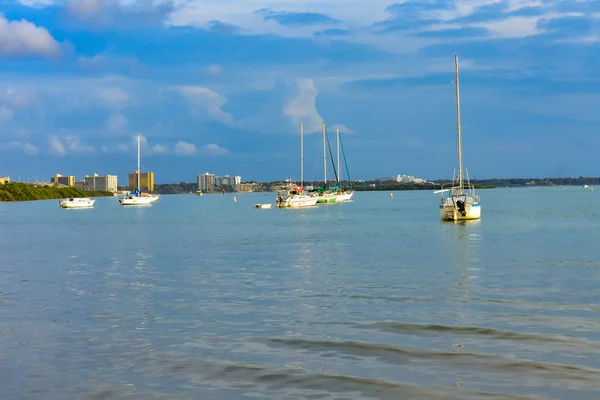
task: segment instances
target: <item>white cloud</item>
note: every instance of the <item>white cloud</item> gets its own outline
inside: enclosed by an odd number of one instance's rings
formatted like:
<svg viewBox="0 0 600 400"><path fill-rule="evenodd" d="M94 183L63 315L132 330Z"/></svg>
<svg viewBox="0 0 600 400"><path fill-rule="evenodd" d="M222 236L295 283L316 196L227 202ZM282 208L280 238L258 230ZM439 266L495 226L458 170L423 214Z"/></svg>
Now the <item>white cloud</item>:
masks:
<svg viewBox="0 0 600 400"><path fill-rule="evenodd" d="M50 34L45 28L39 27L25 20L15 21L9 21L0 13L0 56L26 56L33 55L47 57L54 57L60 54L61 49L60 45Z"/></svg>
<svg viewBox="0 0 600 400"><path fill-rule="evenodd" d="M207 74L213 76L221 75L223 73L223 69L219 66L215 64L214 64L207 66L204 71Z"/></svg>
<svg viewBox="0 0 600 400"><path fill-rule="evenodd" d="M100 88L97 93L97 95L102 101L111 106L121 107L129 98L129 95L122 89L113 86L113 87Z"/></svg>
<svg viewBox="0 0 600 400"><path fill-rule="evenodd" d="M340 132L340 133L351 134L357 133L355 131L349 128L342 124L333 124L329 129L329 131L333 131L334 133L338 128Z"/></svg>
<svg viewBox="0 0 600 400"><path fill-rule="evenodd" d="M87 18L99 12L105 4L110 4L114 2L102 0L68 0L67 7L69 12L79 17Z"/></svg>
<svg viewBox="0 0 600 400"><path fill-rule="evenodd" d="M84 143L81 139L75 136L71 135L60 138L55 135L49 135L49 147L51 153L58 156L62 156L68 153L88 154L95 152L96 149L92 146Z"/></svg>
<svg viewBox="0 0 600 400"><path fill-rule="evenodd" d="M163 154L167 152L167 148L165 146L157 144L158 145L153 146L152 148L152 152L155 154Z"/></svg>
<svg viewBox="0 0 600 400"><path fill-rule="evenodd" d="M14 141L5 145L7 149L15 149L20 150L26 154L31 155L36 155L39 153L39 149L35 146L28 142L22 142Z"/></svg>
<svg viewBox="0 0 600 400"><path fill-rule="evenodd" d="M55 4L55 0L18 0L16 1L22 5L33 8L44 8L42 7L50 6Z"/></svg>
<svg viewBox="0 0 600 400"><path fill-rule="evenodd" d="M121 113L115 112L110 115L107 122L107 125L110 130L114 132L119 132L126 128L128 124L128 122L127 118L122 115Z"/></svg>
<svg viewBox="0 0 600 400"><path fill-rule="evenodd" d="M284 107L283 112L291 121L295 125L304 124L304 133L310 133L321 132L321 126L323 119L318 112L316 108L316 100L318 92L312 79L299 79L297 83L297 91L294 97L291 98Z"/></svg>
<svg viewBox="0 0 600 400"><path fill-rule="evenodd" d="M68 151L76 153L85 154L91 153L95 151L95 149L93 146L83 143L79 137L73 136L67 136L64 138L64 142Z"/></svg>
<svg viewBox="0 0 600 400"><path fill-rule="evenodd" d="M209 144L202 146L200 149L200 153L207 155L218 156L229 154L230 152L228 149L221 147L216 144Z"/></svg>
<svg viewBox="0 0 600 400"><path fill-rule="evenodd" d="M49 144L50 152L58 156L62 156L66 154L67 151L65 147L57 136L51 135L49 137Z"/></svg>
<svg viewBox="0 0 600 400"><path fill-rule="evenodd" d="M188 156L193 155L197 153L197 149L195 145L193 144L182 141L180 141L176 143L174 150L176 154L184 156Z"/></svg>
<svg viewBox="0 0 600 400"><path fill-rule="evenodd" d="M198 86L178 86L173 88L184 96L194 106L198 106L205 110L214 118L226 124L231 125L234 123L233 117L221 108L227 103L227 99L223 96L209 89ZM194 111L198 110L192 109Z"/></svg>

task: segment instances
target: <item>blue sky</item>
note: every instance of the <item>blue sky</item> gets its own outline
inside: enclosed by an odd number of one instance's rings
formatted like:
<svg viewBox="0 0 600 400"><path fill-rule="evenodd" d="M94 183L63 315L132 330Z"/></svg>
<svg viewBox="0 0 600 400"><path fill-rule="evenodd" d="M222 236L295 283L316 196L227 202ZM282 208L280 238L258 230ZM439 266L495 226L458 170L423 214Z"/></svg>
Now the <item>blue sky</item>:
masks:
<svg viewBox="0 0 600 400"><path fill-rule="evenodd" d="M135 135L143 135L142 169L155 171L157 183L194 181L197 173L241 175L244 180L273 180L299 176L298 124L305 123L305 177L318 180L321 176L320 123L325 120L330 134L341 128L351 176L357 180L404 173L429 179L450 178L456 165L453 54L459 53L465 163L472 177L600 176L600 5L599 1L519 0L458 0L454 1L332 0L309 1L209 0L0 0L0 175L47 180L54 172L81 178L88 173L117 174L121 184L135 167Z"/></svg>

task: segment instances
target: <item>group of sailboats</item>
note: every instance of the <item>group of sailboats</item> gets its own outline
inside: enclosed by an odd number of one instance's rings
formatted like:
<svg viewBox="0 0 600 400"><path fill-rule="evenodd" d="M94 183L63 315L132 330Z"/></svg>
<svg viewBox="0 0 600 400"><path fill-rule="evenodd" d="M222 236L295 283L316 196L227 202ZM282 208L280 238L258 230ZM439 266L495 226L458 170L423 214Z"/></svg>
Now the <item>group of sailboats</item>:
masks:
<svg viewBox="0 0 600 400"><path fill-rule="evenodd" d="M337 153L337 168L333 165L335 176L336 174L336 185L332 186L328 186L327 175L327 156L328 140L324 121L322 125L323 149L324 185L320 188L313 188L309 190L305 190L304 185L304 148L303 143L304 129L303 124L300 124L300 185L296 185L288 181L287 187L279 191L276 201L277 208L299 208L312 207L319 203L334 203L348 201L352 198L354 191L350 188L342 189L340 177L339 173L340 169L340 149L341 141L339 129L336 131ZM345 154L342 146L342 151L345 161Z"/></svg>

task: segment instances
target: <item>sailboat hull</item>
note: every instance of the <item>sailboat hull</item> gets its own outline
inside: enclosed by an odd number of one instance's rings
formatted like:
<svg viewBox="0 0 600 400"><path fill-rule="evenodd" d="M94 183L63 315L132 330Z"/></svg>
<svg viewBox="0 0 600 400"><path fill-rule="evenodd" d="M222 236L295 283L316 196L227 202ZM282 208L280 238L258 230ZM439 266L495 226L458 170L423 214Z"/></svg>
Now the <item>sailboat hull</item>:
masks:
<svg viewBox="0 0 600 400"><path fill-rule="evenodd" d="M352 191L345 191L338 194L336 201L337 202L343 202L351 200L351 199L353 196L354 192Z"/></svg>
<svg viewBox="0 0 600 400"><path fill-rule="evenodd" d="M458 221L475 220L480 219L481 215L481 208L480 204L469 204L465 205L464 213L462 212L455 206L451 204L449 205L440 205L440 216L441 220L446 221Z"/></svg>

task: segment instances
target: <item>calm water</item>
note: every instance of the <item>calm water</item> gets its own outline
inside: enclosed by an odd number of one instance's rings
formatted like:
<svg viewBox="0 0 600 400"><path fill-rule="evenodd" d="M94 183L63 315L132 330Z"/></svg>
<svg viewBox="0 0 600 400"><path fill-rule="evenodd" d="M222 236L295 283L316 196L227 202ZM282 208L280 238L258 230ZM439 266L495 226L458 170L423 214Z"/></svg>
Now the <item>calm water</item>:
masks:
<svg viewBox="0 0 600 400"><path fill-rule="evenodd" d="M274 194L239 194L234 204L231 195L168 195L149 208L123 208L115 198L100 198L91 210L62 210L55 201L0 204L0 399L581 399L600 399L600 189L563 188L482 190L483 220L466 224L440 223L437 199L431 192L357 193L352 203L330 205L307 210L253 209L252 203L274 201Z"/></svg>

